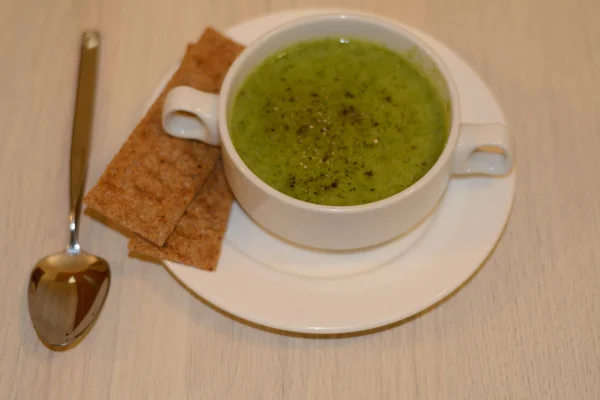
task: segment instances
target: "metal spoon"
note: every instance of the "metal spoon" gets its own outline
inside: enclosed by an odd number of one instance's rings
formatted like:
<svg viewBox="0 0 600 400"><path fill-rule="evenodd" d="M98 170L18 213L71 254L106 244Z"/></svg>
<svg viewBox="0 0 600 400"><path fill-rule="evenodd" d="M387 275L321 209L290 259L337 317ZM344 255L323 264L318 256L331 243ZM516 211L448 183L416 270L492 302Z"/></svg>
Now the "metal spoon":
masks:
<svg viewBox="0 0 600 400"><path fill-rule="evenodd" d="M34 327L41 341L52 350L64 350L75 346L92 327L105 301L110 283L110 269L107 261L81 250L78 240L79 218L87 169L88 151L92 120L97 64L97 54L100 41L99 33L93 32L84 32L82 40L77 91L72 135L70 169L70 212L69 217L70 243L65 251L45 257L37 263L30 276L28 295L30 316Z"/></svg>

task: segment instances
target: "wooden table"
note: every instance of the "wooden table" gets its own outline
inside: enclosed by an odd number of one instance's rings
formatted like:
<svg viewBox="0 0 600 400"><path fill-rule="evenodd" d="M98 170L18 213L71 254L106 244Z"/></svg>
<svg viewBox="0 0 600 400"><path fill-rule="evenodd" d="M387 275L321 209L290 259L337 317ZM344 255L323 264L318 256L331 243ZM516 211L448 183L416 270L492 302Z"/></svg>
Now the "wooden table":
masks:
<svg viewBox="0 0 600 400"><path fill-rule="evenodd" d="M388 399L411 398L452 399L600 399L600 383L600 149L600 1L584 0L574 3L561 0L404 0L276 0L259 2L242 0L53 1L7 0L0 8L0 223L0 399ZM514 209L505 233L493 254L471 281L450 298L424 314L383 331L364 336L328 340L284 336L247 326L211 309L181 287L162 266L128 257L125 236L85 216L80 239L86 248L109 259L114 276L109 298L97 326L81 345L67 352L53 353L41 345L32 329L27 310L26 283L30 269L38 258L61 248L66 241L68 155L80 31L90 26L102 29L104 41L88 189L97 179L137 121L158 81L171 68L187 41L195 39L209 23L221 29L268 12L311 6L343 6L367 10L403 20L433 35L460 53L485 79L504 108L517 140L519 177Z"/></svg>

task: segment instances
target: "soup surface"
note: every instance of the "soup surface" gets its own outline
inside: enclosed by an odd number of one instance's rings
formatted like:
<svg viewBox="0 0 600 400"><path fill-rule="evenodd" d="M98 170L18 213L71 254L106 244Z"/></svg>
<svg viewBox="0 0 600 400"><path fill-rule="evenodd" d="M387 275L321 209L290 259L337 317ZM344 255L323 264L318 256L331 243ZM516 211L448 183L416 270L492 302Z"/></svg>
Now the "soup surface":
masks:
<svg viewBox="0 0 600 400"><path fill-rule="evenodd" d="M245 164L263 181L280 192L300 200L318 204L337 206L359 205L383 199L398 193L415 183L435 164L445 146L448 128L448 113L444 103L423 71L403 56L375 43L352 39L326 38L296 44L268 57L246 78L236 95L230 115L229 126L233 144Z"/></svg>

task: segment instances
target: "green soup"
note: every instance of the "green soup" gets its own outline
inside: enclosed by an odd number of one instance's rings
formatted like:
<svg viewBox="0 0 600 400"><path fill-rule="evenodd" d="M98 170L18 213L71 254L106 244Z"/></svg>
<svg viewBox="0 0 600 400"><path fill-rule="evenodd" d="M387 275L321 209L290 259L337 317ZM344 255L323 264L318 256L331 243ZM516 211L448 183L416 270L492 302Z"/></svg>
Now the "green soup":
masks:
<svg viewBox="0 0 600 400"><path fill-rule="evenodd" d="M447 108L431 82L420 69L403 56L377 44L361 40L329 38L296 44L267 58L248 76L236 95L229 124L233 144L245 164L263 181L277 190L297 199L318 204L340 206L363 204L383 199L398 193L415 183L434 165L445 145L448 128Z"/></svg>

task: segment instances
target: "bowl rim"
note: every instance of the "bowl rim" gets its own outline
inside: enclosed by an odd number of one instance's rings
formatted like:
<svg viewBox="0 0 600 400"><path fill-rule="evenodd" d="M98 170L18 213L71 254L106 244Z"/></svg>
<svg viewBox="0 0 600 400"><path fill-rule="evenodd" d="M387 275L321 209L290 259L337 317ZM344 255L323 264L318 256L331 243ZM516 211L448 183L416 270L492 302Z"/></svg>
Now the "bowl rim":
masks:
<svg viewBox="0 0 600 400"><path fill-rule="evenodd" d="M384 208L403 201L429 184L444 168L453 153L458 139L460 122L460 106L457 86L448 68L437 53L422 39L410 31L407 25L390 19L365 13L355 12L325 12L322 14L303 17L278 26L262 35L245 48L231 66L225 77L219 98L218 121L221 145L237 169L255 186L267 195L293 207L313 212L331 214L351 214L362 213ZM372 202L358 205L336 206L317 204L297 199L275 189L262 180L246 165L237 152L230 137L227 121L227 106L231 92L231 86L239 68L244 64L251 54L270 40L285 31L299 26L326 22L341 19L350 23L357 22L374 24L396 32L399 35L404 36L417 45L433 62L443 77L449 93L451 123L447 140L442 152L434 164L427 173L409 187L391 196Z"/></svg>

